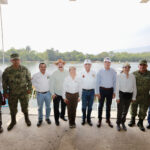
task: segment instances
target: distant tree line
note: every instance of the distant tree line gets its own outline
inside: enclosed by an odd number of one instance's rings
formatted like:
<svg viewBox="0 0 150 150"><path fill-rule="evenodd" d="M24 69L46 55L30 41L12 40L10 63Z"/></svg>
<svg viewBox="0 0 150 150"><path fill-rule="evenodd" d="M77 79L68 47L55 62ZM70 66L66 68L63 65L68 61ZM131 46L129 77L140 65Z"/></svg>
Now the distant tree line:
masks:
<svg viewBox="0 0 150 150"><path fill-rule="evenodd" d="M103 61L104 57L109 57L115 62L126 62L124 61L132 62L136 62L142 59L145 59L149 61L150 63L150 52L137 53L117 52L109 51L111 52L103 52L96 55L88 54L84 54L81 52L75 50L71 52L59 52L59 51L52 48L47 50L43 52L38 52L35 50L31 50L30 46L25 47L27 48L19 49L11 48L5 52L5 60L7 63L10 59L10 55L13 53L19 53L22 61L55 61L60 58L66 61L84 61L84 59L88 58L92 60L93 61ZM0 51L0 62L2 62L2 51Z"/></svg>

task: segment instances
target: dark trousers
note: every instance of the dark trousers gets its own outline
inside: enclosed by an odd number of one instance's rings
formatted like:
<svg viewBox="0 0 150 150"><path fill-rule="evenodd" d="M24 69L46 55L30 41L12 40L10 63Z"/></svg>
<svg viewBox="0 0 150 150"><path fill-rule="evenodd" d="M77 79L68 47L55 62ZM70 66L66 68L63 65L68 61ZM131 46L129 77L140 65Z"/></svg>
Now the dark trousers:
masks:
<svg viewBox="0 0 150 150"><path fill-rule="evenodd" d="M0 91L0 128L2 124L2 114L1 110L2 100L2 95Z"/></svg>
<svg viewBox="0 0 150 150"><path fill-rule="evenodd" d="M69 93L66 93L66 97L68 101L69 101L67 105L68 113L69 123L70 125L74 125L75 124L76 110L77 107L79 94L77 93L73 94Z"/></svg>
<svg viewBox="0 0 150 150"><path fill-rule="evenodd" d="M62 96L56 95L56 96L53 101L54 111L54 115L55 121L58 121L60 116L61 117L63 118L65 115L66 104L63 99ZM59 111L59 105L61 101L61 114Z"/></svg>
<svg viewBox="0 0 150 150"><path fill-rule="evenodd" d="M125 93L120 91L119 93L120 103L117 104L117 119L116 123L118 124L125 123L126 119L126 114L127 116L128 111L132 98L132 93Z"/></svg>
<svg viewBox="0 0 150 150"><path fill-rule="evenodd" d="M150 124L150 105L149 107L148 116L147 121L148 119L148 124Z"/></svg>
<svg viewBox="0 0 150 150"><path fill-rule="evenodd" d="M94 96L95 92L94 89L88 90L84 90L83 88L82 93L82 111L83 115L82 118L85 119L86 117L86 111L88 107L87 116L87 121L90 121L91 119L92 105L93 107Z"/></svg>
<svg viewBox="0 0 150 150"><path fill-rule="evenodd" d="M101 88L100 86L100 90L99 88L101 97L99 100L98 115L99 120L102 120L102 115L104 103L104 102L106 98L106 120L109 120L110 119L110 115L112 100L113 92L113 88L107 89Z"/></svg>

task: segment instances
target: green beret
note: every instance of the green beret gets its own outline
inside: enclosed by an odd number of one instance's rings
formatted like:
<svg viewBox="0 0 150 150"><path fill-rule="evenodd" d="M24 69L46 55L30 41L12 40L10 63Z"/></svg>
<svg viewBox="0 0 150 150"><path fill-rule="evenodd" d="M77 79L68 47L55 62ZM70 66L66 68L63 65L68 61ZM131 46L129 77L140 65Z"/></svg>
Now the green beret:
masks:
<svg viewBox="0 0 150 150"><path fill-rule="evenodd" d="M146 60L142 60L138 63L141 65L142 64L147 65L147 61Z"/></svg>
<svg viewBox="0 0 150 150"><path fill-rule="evenodd" d="M16 59L20 59L20 58L18 53L14 53L10 55L10 59L12 60Z"/></svg>

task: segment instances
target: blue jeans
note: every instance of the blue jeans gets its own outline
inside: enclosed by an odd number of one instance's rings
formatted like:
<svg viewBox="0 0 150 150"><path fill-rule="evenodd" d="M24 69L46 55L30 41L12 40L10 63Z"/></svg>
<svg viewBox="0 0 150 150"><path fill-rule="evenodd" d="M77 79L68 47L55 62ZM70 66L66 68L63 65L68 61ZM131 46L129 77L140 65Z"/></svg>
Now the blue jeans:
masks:
<svg viewBox="0 0 150 150"><path fill-rule="evenodd" d="M150 124L150 107L149 105L148 117L147 119L149 124Z"/></svg>
<svg viewBox="0 0 150 150"><path fill-rule="evenodd" d="M43 119L43 105L45 101L46 113L46 119L49 119L50 115L50 113L51 107L50 109L51 96L50 92L44 93L46 94L38 93L37 91L37 97L38 111L38 117L39 121L42 121Z"/></svg>
<svg viewBox="0 0 150 150"><path fill-rule="evenodd" d="M87 120L90 121L91 117L92 108L94 99L94 95L95 93L94 89L90 90L84 90L83 88L82 93L82 112L83 114L82 118L85 119L86 117L86 109L88 108L87 116Z"/></svg>

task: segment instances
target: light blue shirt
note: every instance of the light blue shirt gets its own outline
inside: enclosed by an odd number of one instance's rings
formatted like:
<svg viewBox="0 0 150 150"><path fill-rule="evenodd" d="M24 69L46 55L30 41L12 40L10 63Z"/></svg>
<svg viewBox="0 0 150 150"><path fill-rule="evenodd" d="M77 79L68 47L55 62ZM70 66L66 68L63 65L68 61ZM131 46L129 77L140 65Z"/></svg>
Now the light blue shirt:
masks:
<svg viewBox="0 0 150 150"><path fill-rule="evenodd" d="M108 70L105 69L105 68L98 71L100 72L97 73L96 86L96 94L99 94L99 87L112 88L113 88L115 94L116 90L116 76L117 74L115 70L111 68Z"/></svg>

